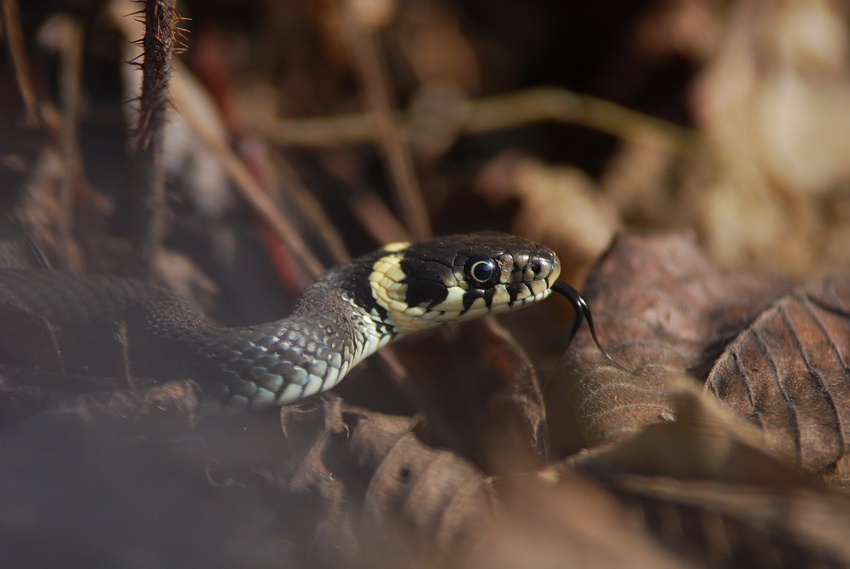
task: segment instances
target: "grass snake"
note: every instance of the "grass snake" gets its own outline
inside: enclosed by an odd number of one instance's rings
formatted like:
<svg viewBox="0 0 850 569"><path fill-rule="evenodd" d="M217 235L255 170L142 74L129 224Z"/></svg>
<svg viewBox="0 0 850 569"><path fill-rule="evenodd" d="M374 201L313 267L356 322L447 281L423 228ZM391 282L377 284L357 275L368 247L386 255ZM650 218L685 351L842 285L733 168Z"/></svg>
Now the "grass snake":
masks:
<svg viewBox="0 0 850 569"><path fill-rule="evenodd" d="M8 346L22 342L8 326L0 338L0 356L5 362L71 374L115 376L123 365L126 377L152 377L162 380L192 378L228 411L255 409L292 403L332 388L359 362L393 340L420 330L525 306L548 297L560 273L560 263L553 250L519 237L497 233L474 233L411 243L394 243L334 268L305 288L289 317L272 322L236 328L216 327L186 301L170 291L135 280L113 276L12 269L0 269L0 305L8 317L10 309L45 325L51 339L48 348L15 357ZM118 357L108 356L103 343L124 346ZM574 293L573 304L579 310L584 301L569 285L557 283Z"/></svg>

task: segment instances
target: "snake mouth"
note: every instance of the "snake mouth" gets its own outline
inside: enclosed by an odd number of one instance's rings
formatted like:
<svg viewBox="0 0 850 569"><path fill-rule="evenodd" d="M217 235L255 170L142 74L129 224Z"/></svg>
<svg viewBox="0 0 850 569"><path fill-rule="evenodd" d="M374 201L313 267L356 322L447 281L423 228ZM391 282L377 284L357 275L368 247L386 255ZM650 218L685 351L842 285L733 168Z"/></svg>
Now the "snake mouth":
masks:
<svg viewBox="0 0 850 569"><path fill-rule="evenodd" d="M496 285L503 290L494 292L493 299L489 304L483 296L479 296L468 308L460 307L453 309L436 309L428 310L422 307L412 307L406 310L402 319L395 315L395 322L409 322L414 325L399 326L402 333L407 333L436 327L455 322L471 320L490 314L496 314L515 310L538 302L548 297L553 292L546 281L541 281L541 285L547 288L502 302L497 300L501 298L511 298L504 285ZM538 283L532 283L527 290L531 290L531 286Z"/></svg>
<svg viewBox="0 0 850 569"><path fill-rule="evenodd" d="M400 313L391 314L401 332L406 333L435 327L454 322L466 321L487 315L512 311L539 302L551 295L560 267L554 264L548 276L525 282L501 283L485 290L458 286L451 287L444 301L431 307L409 306Z"/></svg>

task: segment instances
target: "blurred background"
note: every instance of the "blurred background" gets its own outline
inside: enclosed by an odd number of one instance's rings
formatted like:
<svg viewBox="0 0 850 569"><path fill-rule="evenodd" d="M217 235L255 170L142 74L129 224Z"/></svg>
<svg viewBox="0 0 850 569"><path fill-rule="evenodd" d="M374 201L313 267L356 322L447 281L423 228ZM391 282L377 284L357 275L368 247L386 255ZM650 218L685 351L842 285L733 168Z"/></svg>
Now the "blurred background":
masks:
<svg viewBox="0 0 850 569"><path fill-rule="evenodd" d="M850 125L847 2L820 0L732 2L700 0L602 1L591 4L541 0L523 3L446 0L286 0L179 2L178 58L170 91L172 115L166 131L163 163L168 187L167 243L175 249L207 248L207 263L233 268L243 235L233 216L255 216L243 195L246 184L273 197L281 220L307 241L323 263L413 233L505 229L548 243L564 257L568 280L578 283L618 229L692 227L709 253L724 264L754 266L805 275L839 270L848 264L848 129ZM59 236L45 204L59 191L73 243L60 257L72 265L92 264L105 247L93 234L121 235L129 217L128 179L140 73L131 65L142 31L130 14L140 9L136 3L93 1L81 2L22 2L18 27L8 15L3 73L0 178L6 207L39 227L43 242ZM366 113L377 105L396 119L393 135ZM266 246L278 271L284 265L271 230ZM307 279L297 273L286 278L294 291ZM387 149L401 142L400 158L388 158Z"/></svg>
<svg viewBox="0 0 850 569"><path fill-rule="evenodd" d="M177 12L158 37L175 40L170 82L156 93L168 114L154 162L165 178L164 204L145 212L148 187L139 184L138 150L151 142L145 118L140 118L142 4L123 0L3 0L0 70L0 207L18 222L55 267L138 274L139 226L159 228L148 254L153 274L233 326L285 316L300 289L324 268L389 241L480 230L509 231L547 244L561 255L564 279L579 288L618 232L678 229L692 232L712 262L735 269L754 269L806 279L847 270L850 260L850 4L845 0L599 0L595 2L479 0L190 0L176 3ZM254 538L273 549L251 567L277 566L278 545L297 535L254 471L226 490L203 486L212 454L199 437L170 448L138 449L110 439L93 443L60 425L51 426L70 435L29 455L31 431L0 441L7 456L47 462L32 481L28 469L0 471L10 489L37 497L78 459L56 457L54 444L90 455L57 494L102 523L102 509L115 516L126 486L142 485L141 498L167 504L159 489L180 476L179 489L204 488L175 503L176 525L202 524L189 566L216 566L216 549L202 550L233 527L219 516L223 508L243 521L274 520ZM539 369L554 369L573 313L561 304L504 317ZM424 376L472 376L470 369L443 370L445 345L421 343L401 359ZM173 528L140 521L137 532L153 532L167 566L182 566L170 550ZM561 459L584 445L567 418L556 416ZM118 531L108 524L68 537L70 551L93 536ZM4 497L9 519L18 524L32 502ZM51 527L50 502L43 502L31 527ZM383 410L412 414L414 405L396 402L377 405ZM609 494L588 497L589 510L609 503ZM121 559L138 544L132 539L115 545ZM75 517L55 520L60 533L76 526ZM33 537L26 555L38 555L42 543ZM474 462L478 452L472 445L460 453ZM112 566L108 557L81 566ZM389 380L367 397L394 388ZM76 492L79 485L93 485L92 495ZM379 375L370 361L361 375ZM92 467L105 481L90 484ZM240 549L232 558L244 564L247 554ZM278 485L290 492L291 478Z"/></svg>

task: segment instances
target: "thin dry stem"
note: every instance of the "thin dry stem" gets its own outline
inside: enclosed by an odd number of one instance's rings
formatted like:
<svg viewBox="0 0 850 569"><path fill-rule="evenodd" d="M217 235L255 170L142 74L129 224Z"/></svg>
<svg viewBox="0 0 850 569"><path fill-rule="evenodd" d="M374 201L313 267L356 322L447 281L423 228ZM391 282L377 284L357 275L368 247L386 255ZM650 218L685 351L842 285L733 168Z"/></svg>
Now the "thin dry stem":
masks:
<svg viewBox="0 0 850 569"><path fill-rule="evenodd" d="M172 91L176 105L182 110L181 115L202 143L219 158L236 187L249 204L272 229L310 276L316 277L326 270L313 254L294 226L284 217L268 192L231 147L227 135L216 121L209 121L202 109L214 106L205 91L191 79L191 73L176 61Z"/></svg>
<svg viewBox="0 0 850 569"><path fill-rule="evenodd" d="M481 134L525 125L537 122L552 121L580 125L628 140L645 141L650 138L661 140L676 152L689 156L702 154L702 145L697 135L688 129L626 108L604 100L554 87L541 87L492 97L470 100L465 104L465 111L459 120L458 131L465 134ZM255 126L257 132L273 142L284 145L315 147L330 147L350 144L379 142L375 117L370 114L353 114L333 117L281 120L275 123ZM397 116L396 124L405 139L409 139L411 131L406 120Z"/></svg>
<svg viewBox="0 0 850 569"><path fill-rule="evenodd" d="M395 118L384 58L374 33L361 22L352 11L349 0L340 0L340 10L349 41L354 52L356 69L359 76L366 104L373 115L377 132L378 142L390 169L393 185L392 189L401 217L415 239L424 239L432 234L422 193L417 181L410 154L400 128Z"/></svg>
<svg viewBox="0 0 850 569"><path fill-rule="evenodd" d="M9 50L14 68L17 84L25 105L27 114L27 120L30 125L35 125L41 123L34 85L30 71L20 24L20 14L18 0L3 0L3 19L8 40Z"/></svg>
<svg viewBox="0 0 850 569"><path fill-rule="evenodd" d="M66 173L62 180L58 199L60 212L57 222L57 245L56 252L59 257L58 261L65 267L69 266L73 214L72 209L74 187L82 177L82 163L80 155L77 124L79 115L83 51L83 31L81 22L76 19L68 18L61 48L61 98L62 118L61 147Z"/></svg>

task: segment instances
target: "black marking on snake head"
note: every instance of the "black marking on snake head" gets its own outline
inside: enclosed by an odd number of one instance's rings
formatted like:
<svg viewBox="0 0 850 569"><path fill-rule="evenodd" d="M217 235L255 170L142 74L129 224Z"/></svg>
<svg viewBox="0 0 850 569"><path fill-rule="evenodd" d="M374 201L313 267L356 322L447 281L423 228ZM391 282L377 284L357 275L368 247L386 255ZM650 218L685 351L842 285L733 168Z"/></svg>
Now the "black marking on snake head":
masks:
<svg viewBox="0 0 850 569"><path fill-rule="evenodd" d="M469 311L476 300L480 298L484 299L486 306L490 307L492 303L496 290L495 288L490 288L488 289L469 289L463 296L463 309L460 314L462 315Z"/></svg>
<svg viewBox="0 0 850 569"><path fill-rule="evenodd" d="M448 295L448 289L444 280L452 277L451 269L443 264L420 259L409 259L402 259L400 264L404 272L405 277L402 283L406 285L406 303L410 306L422 306L431 309L445 300Z"/></svg>
<svg viewBox="0 0 850 569"><path fill-rule="evenodd" d="M511 283L506 285L506 289L510 297L510 302L513 303L516 301L520 293L527 288L526 284L522 282L515 283Z"/></svg>
<svg viewBox="0 0 850 569"><path fill-rule="evenodd" d="M318 297L318 304L326 303L323 299L330 290L332 296L339 296L338 290L343 290L359 306L370 312L376 311L383 320L387 317L387 310L378 304L374 297L369 279L374 263L389 253L383 250L377 250L340 266L320 277L304 290L298 303L309 304L314 296Z"/></svg>

